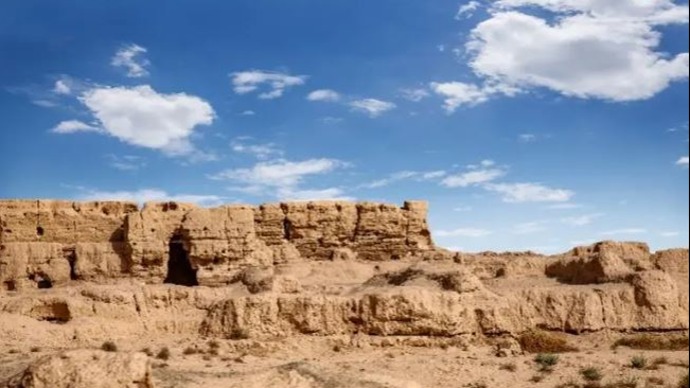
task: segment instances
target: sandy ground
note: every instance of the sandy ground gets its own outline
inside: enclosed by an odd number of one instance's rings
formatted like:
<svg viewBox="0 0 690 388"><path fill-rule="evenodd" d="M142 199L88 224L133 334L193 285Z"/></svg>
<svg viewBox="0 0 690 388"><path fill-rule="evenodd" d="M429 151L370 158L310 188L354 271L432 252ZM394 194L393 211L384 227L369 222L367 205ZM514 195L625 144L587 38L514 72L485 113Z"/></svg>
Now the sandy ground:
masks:
<svg viewBox="0 0 690 388"><path fill-rule="evenodd" d="M580 348L578 352L562 354L552 372L540 372L532 354L503 357L497 357L489 340L471 338L440 340L405 338L345 337L329 338L297 337L273 341L261 342L250 340L208 340L197 338L174 338L146 343L118 343L118 351L137 351L148 348L152 353L153 377L158 387L309 387L318 382L320 387L340 387L343 382L349 382L351 387L435 387L552 388L571 382L583 384L584 380L580 373L583 368L593 367L600 368L603 385L634 378L638 383L637 387L662 387L677 388L678 381L688 372L689 352L643 351L625 348L611 349L608 334L600 333L569 338ZM35 359L54 352L59 349L5 349L0 356L0 380L19 371ZM643 356L651 366L655 360L665 359L664 364L642 370L636 370L630 366L632 357ZM170 349L171 357L165 361L155 357L164 346Z"/></svg>

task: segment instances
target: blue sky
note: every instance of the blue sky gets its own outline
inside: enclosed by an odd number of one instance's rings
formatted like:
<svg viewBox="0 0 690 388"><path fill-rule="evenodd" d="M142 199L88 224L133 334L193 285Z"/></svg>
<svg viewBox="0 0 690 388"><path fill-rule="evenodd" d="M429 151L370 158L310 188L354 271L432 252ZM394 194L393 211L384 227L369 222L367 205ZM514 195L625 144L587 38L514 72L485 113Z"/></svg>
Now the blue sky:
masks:
<svg viewBox="0 0 690 388"><path fill-rule="evenodd" d="M194 2L84 1L4 1L0 6L0 164L0 198L124 199L137 201L175 199L209 205L337 198L400 203L407 198L430 201L430 219L437 244L466 251L531 249L550 253L604 239L648 241L654 249L688 245L688 4L664 0L500 0L496 1L350 0L248 0Z"/></svg>

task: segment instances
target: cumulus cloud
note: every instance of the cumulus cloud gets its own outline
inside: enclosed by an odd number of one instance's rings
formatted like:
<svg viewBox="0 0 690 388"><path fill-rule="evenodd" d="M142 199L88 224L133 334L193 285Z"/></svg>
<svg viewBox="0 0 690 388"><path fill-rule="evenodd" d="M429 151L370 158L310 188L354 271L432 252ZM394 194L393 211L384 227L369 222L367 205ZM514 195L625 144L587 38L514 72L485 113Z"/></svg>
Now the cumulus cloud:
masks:
<svg viewBox="0 0 690 388"><path fill-rule="evenodd" d="M254 92L263 87L268 90L259 94L259 98L268 100L282 97L287 89L297 86L303 85L306 81L307 77L302 75L298 76L294 76L289 74L277 72L271 72L259 70L251 70L249 71L235 72L230 75L234 91L238 94L246 94Z"/></svg>
<svg viewBox="0 0 690 388"><path fill-rule="evenodd" d="M144 77L149 75L147 68L151 63L143 56L147 53L147 49L136 44L129 44L118 50L111 61L112 66L125 68L127 71L127 77L136 78Z"/></svg>
<svg viewBox="0 0 690 388"><path fill-rule="evenodd" d="M680 159L676 161L676 165L683 167L688 167L690 162L690 157L686 156L682 157Z"/></svg>
<svg viewBox="0 0 690 388"><path fill-rule="evenodd" d="M92 190L82 189L83 193L77 196L79 200L90 201L103 201L107 200L120 201L129 201L141 204L152 201L171 201L193 203L203 206L216 206L223 203L225 198L215 195L179 194L170 194L163 190L150 188L133 191L112 191Z"/></svg>
<svg viewBox="0 0 690 388"><path fill-rule="evenodd" d="M459 228L452 230L440 230L435 232L434 235L440 237L465 237L476 238L485 237L489 235L493 234L493 232L489 230L478 228Z"/></svg>
<svg viewBox="0 0 690 388"><path fill-rule="evenodd" d="M484 185L487 190L501 194L503 202L512 203L541 202L568 202L576 194L571 190L551 188L537 183L503 183L493 184Z"/></svg>
<svg viewBox="0 0 690 388"><path fill-rule="evenodd" d="M627 101L647 99L662 91L675 81L688 79L689 53L682 53L672 56L656 51L663 35L655 27L659 25L688 22L688 5L674 5L670 0L638 1L576 0L503 0L495 3L489 19L482 22L473 29L466 44L470 67L485 82L493 82L520 89L547 88L567 96L583 98L595 98L613 101ZM483 97L480 89L465 88L461 91L466 97L458 101L482 102ZM546 9L558 15L550 21L541 13L537 16L526 13L537 8Z"/></svg>
<svg viewBox="0 0 690 388"><path fill-rule="evenodd" d="M201 98L183 93L169 94L159 93L147 85L132 87L98 87L87 90L79 97L80 102L90 110L98 124L99 132L107 134L132 145L159 150L172 155L188 155L196 151L189 139L199 125L211 125L215 117L214 111L210 104ZM60 133L72 133L82 131L94 131L96 127L73 120L61 123L52 131Z"/></svg>
<svg viewBox="0 0 690 388"><path fill-rule="evenodd" d="M81 121L75 120L70 120L66 121L61 121L58 125L51 129L51 132L61 134L70 134L80 132L99 132L101 128L91 125L87 124Z"/></svg>
<svg viewBox="0 0 690 388"><path fill-rule="evenodd" d="M370 98L366 99L358 100L354 101L349 104L353 110L365 113L369 115L370 117L375 118L381 115L386 112L394 109L397 107L395 103Z"/></svg>
<svg viewBox="0 0 690 388"><path fill-rule="evenodd" d="M317 102L335 102L339 101L341 97L339 93L333 90L327 89L322 89L320 90L315 90L308 94L307 100Z"/></svg>

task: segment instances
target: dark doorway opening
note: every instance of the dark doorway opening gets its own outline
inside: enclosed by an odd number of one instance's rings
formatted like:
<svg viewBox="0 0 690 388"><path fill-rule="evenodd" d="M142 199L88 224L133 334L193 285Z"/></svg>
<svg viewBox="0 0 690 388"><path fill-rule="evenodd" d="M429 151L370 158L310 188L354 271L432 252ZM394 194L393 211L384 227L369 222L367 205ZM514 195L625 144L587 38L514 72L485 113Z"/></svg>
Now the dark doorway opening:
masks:
<svg viewBox="0 0 690 388"><path fill-rule="evenodd" d="M69 250L71 251L66 252L67 256L67 258L70 268L70 279L73 280L79 280L79 277L76 270L76 264L77 260L76 253L74 250Z"/></svg>
<svg viewBox="0 0 690 388"><path fill-rule="evenodd" d="M283 229L284 239L290 241L291 239L292 225L291 221L286 218L285 218L283 222Z"/></svg>
<svg viewBox="0 0 690 388"><path fill-rule="evenodd" d="M183 239L181 234L174 234L170 240L169 245L168 271L165 283L187 286L198 286L197 271L193 268L189 259L188 253L185 248Z"/></svg>

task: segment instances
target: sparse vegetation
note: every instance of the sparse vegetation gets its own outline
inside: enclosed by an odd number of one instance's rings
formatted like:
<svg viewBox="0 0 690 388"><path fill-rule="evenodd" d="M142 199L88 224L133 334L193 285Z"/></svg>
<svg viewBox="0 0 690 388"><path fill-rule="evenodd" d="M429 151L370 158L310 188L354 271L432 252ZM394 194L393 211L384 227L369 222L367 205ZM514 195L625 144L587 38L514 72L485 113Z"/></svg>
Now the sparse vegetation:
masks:
<svg viewBox="0 0 690 388"><path fill-rule="evenodd" d="M557 355L553 354L541 353L536 356L534 360L540 367L540 371L545 372L549 372L553 371L553 368L557 365L559 361L559 357Z"/></svg>
<svg viewBox="0 0 690 388"><path fill-rule="evenodd" d="M538 383L542 381L544 377L545 376L541 375L537 374L532 376L529 381L531 382Z"/></svg>
<svg viewBox="0 0 690 388"><path fill-rule="evenodd" d="M639 380L635 377L628 377L606 385L605 388L637 388Z"/></svg>
<svg viewBox="0 0 690 388"><path fill-rule="evenodd" d="M112 341L105 341L101 346L101 350L108 352L117 352L118 350L117 345Z"/></svg>
<svg viewBox="0 0 690 388"><path fill-rule="evenodd" d="M577 348L571 346L563 335L551 333L541 330L534 330L523 333L518 340L523 350L530 353L561 353L577 351Z"/></svg>
<svg viewBox="0 0 690 388"><path fill-rule="evenodd" d="M614 344L614 348L616 347L623 346L639 350L661 350L678 351L689 350L689 338L687 334L666 335L644 334L639 334L618 339Z"/></svg>
<svg viewBox="0 0 690 388"><path fill-rule="evenodd" d="M171 357L171 353L169 349L170 348L164 347L157 353L156 358L163 360L167 360Z"/></svg>
<svg viewBox="0 0 690 388"><path fill-rule="evenodd" d="M231 333L230 335L230 339L236 340L240 340L249 339L250 337L249 333L246 329L238 328L234 328Z"/></svg>
<svg viewBox="0 0 690 388"><path fill-rule="evenodd" d="M500 370L504 370L512 372L515 372L517 369L517 365L514 363L503 363L499 368Z"/></svg>
<svg viewBox="0 0 690 388"><path fill-rule="evenodd" d="M140 350L140 352L144 353L145 354L150 357L154 356L153 355L153 351L149 348L148 347Z"/></svg>
<svg viewBox="0 0 690 388"><path fill-rule="evenodd" d="M662 386L665 385L665 380L661 378L657 377L651 377L647 378L647 383L648 387L650 385Z"/></svg>
<svg viewBox="0 0 690 388"><path fill-rule="evenodd" d="M600 369L595 367L588 367L580 370L580 374L583 378L584 379L589 382L598 382L600 381L604 378Z"/></svg>
<svg viewBox="0 0 690 388"><path fill-rule="evenodd" d="M210 349L216 349L220 348L220 344L219 342L215 340L212 340L208 342L208 345Z"/></svg>
<svg viewBox="0 0 690 388"><path fill-rule="evenodd" d="M630 362L630 366L634 369L636 369L640 370L645 369L648 365L647 359L643 356L642 355L638 355L633 357Z"/></svg>
<svg viewBox="0 0 690 388"><path fill-rule="evenodd" d="M30 352L35 353L40 352L42 348L35 346L30 348Z"/></svg>
<svg viewBox="0 0 690 388"><path fill-rule="evenodd" d="M190 347L185 348L183 351L183 355L191 355L195 354L199 352L198 349L195 348L190 346Z"/></svg>

